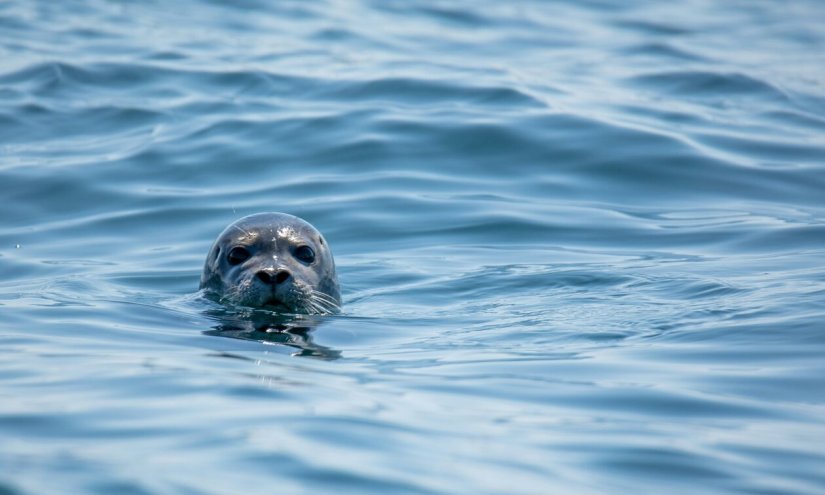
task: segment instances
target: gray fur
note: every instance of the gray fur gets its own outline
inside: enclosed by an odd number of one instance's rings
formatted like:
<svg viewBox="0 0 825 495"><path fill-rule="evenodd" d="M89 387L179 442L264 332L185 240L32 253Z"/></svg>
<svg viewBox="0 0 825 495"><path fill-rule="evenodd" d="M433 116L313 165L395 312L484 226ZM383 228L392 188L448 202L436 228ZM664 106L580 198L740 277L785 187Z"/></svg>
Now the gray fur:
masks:
<svg viewBox="0 0 825 495"><path fill-rule="evenodd" d="M307 222L297 217L282 213L259 213L242 218L227 227L216 240L207 256L199 287L217 296L223 301L242 306L271 308L275 310L303 314L324 314L337 312L341 306L340 291L332 253L320 232ZM241 245L252 254L248 259L234 266L229 263L228 254L232 248ZM258 272L264 271L274 275L281 270L289 271L290 278L282 283L266 283L257 276ZM305 263L294 256L295 249L302 245L308 245L315 252L315 260L311 263Z"/></svg>

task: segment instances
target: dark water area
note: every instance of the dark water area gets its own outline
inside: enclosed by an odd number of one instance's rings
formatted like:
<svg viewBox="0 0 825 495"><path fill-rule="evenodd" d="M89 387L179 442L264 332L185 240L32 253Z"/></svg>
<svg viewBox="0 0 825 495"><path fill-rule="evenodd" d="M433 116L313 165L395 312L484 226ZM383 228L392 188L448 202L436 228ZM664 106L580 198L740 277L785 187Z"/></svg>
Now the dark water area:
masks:
<svg viewBox="0 0 825 495"><path fill-rule="evenodd" d="M825 9L819 1L553 2L242 1L116 2L89 0L0 2L0 468L0 494L208 494L266 493L437 494L657 493L825 494ZM215 236L236 218L264 210L303 216L325 234L335 255L344 303L341 315L291 318L221 306L197 292L202 263Z"/></svg>

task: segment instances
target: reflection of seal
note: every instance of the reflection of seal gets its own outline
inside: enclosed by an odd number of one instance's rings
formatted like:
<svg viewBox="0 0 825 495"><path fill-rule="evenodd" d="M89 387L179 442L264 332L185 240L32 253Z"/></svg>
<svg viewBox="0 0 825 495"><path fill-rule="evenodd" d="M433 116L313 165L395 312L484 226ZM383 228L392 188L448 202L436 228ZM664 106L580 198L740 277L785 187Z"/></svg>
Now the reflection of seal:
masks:
<svg viewBox="0 0 825 495"><path fill-rule="evenodd" d="M332 254L324 238L312 225L297 217L281 213L261 213L242 218L226 228L214 243L207 257L199 286L220 297L221 301L244 306L260 307L282 312L305 314L329 314L340 310L340 293Z"/></svg>
<svg viewBox="0 0 825 495"><path fill-rule="evenodd" d="M282 317L267 315L257 315L253 314L240 318L236 315L219 314L215 315L221 323L204 334L209 335L282 345L297 349L292 356L308 357L326 360L334 360L341 357L341 351L317 344L313 340L311 333L315 326L322 322L311 320L305 316L300 319L289 319Z"/></svg>

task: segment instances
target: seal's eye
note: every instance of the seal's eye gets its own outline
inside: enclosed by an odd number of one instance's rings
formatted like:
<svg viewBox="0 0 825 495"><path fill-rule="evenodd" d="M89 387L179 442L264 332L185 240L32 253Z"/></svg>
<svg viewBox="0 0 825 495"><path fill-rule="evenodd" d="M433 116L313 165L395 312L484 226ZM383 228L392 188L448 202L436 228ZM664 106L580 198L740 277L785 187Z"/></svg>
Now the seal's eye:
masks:
<svg viewBox="0 0 825 495"><path fill-rule="evenodd" d="M312 263L315 259L315 255L314 251L310 247L306 245L302 245L295 249L294 256L301 261L308 263Z"/></svg>
<svg viewBox="0 0 825 495"><path fill-rule="evenodd" d="M243 247L238 246L231 249L227 257L227 259L230 265L237 265L245 261L250 258L250 253L247 249Z"/></svg>

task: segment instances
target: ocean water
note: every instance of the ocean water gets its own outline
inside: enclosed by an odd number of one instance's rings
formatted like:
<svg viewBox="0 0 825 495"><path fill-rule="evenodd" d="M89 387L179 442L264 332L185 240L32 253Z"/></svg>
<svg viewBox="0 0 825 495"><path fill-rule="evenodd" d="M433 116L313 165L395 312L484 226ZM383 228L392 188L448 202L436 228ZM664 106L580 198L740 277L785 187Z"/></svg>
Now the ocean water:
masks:
<svg viewBox="0 0 825 495"><path fill-rule="evenodd" d="M476 2L185 0L179 2L14 0L0 3L0 494L550 494L825 494L825 10L819 0ZM292 319L221 306L197 293L202 262L215 236L235 218L262 211L283 211L306 218L324 233L335 254L344 302L342 315Z"/></svg>

